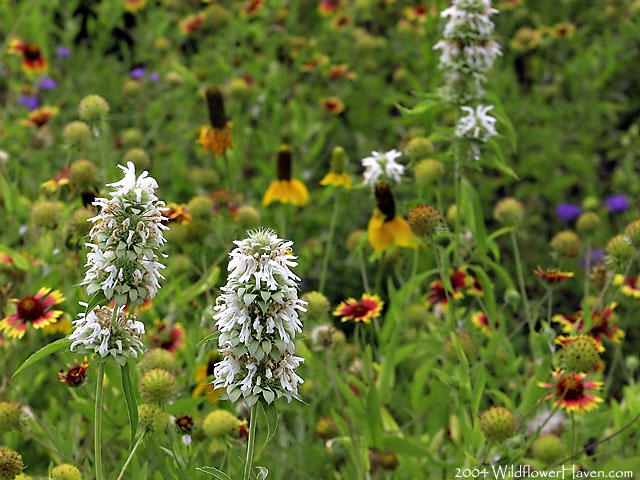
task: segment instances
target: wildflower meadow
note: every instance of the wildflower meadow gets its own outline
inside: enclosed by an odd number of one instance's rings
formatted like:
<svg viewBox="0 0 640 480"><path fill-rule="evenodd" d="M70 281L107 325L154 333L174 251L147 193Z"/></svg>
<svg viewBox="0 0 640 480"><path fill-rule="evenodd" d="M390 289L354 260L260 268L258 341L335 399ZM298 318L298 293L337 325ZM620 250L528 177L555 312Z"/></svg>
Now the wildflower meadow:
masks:
<svg viewBox="0 0 640 480"><path fill-rule="evenodd" d="M0 480L419 480L561 478L634 478L640 475L640 43L640 0L0 0Z"/></svg>

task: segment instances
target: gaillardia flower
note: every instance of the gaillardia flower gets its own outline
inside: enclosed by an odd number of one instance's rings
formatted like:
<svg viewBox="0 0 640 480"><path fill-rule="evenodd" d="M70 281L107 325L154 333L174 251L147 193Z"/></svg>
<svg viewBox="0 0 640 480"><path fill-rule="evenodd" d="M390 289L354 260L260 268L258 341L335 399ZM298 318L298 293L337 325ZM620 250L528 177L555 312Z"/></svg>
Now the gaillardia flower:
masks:
<svg viewBox="0 0 640 480"><path fill-rule="evenodd" d="M545 396L545 399L554 399L554 406L559 406L568 412L577 412L584 413L596 409L603 400L589 391L596 391L602 389L602 382L590 381L586 381L586 374L582 373L566 373L562 370L557 370L552 374L556 382L541 382L537 385L552 391Z"/></svg>
<svg viewBox="0 0 640 480"><path fill-rule="evenodd" d="M21 54L23 58L22 67L24 71L28 73L39 74L46 72L48 68L48 64L42 54L40 47L34 43L25 43L16 37L10 40L9 49L10 53Z"/></svg>
<svg viewBox="0 0 640 480"><path fill-rule="evenodd" d="M214 319L219 332L218 347L223 360L214 366L214 388L224 387L229 399L234 402L242 397L249 407L261 399L271 404L276 398L285 397L289 402L293 398L299 399L298 387L303 381L295 371L304 359L295 355L295 336L303 330L298 311L305 311L306 302L298 298L298 283L300 279L290 269L298 265L292 251L293 242L280 239L273 230L262 229L249 232L248 238L234 242L237 246L230 254L227 282L221 289L222 293L216 300Z"/></svg>
<svg viewBox="0 0 640 480"><path fill-rule="evenodd" d="M620 290L623 295L635 298L640 300L640 275L633 276L625 278L623 274L616 274L613 279L613 285L620 286Z"/></svg>
<svg viewBox="0 0 640 480"><path fill-rule="evenodd" d="M400 247L417 248L413 233L409 225L405 219L396 215L396 210L395 201L389 185L385 182L379 182L375 187L375 193L377 205L371 218L368 225L369 242L376 252L382 252L386 250L394 243Z"/></svg>
<svg viewBox="0 0 640 480"><path fill-rule="evenodd" d="M573 272L561 271L557 269L550 269L544 270L540 267L537 267L537 269L533 271L535 275L544 282L548 284L557 284L567 279L575 277Z"/></svg>
<svg viewBox="0 0 640 480"><path fill-rule="evenodd" d="M349 298L339 304L332 314L335 316L340 317L342 322L352 320L355 322L370 323L372 319L377 318L380 316L384 303L378 295L372 295L364 293L359 301L354 298Z"/></svg>
<svg viewBox="0 0 640 480"><path fill-rule="evenodd" d="M17 309L16 313L6 316L0 323L0 332L7 332L8 338L23 338L26 332L27 327L30 323L35 329L40 329L56 321L63 314L63 310L53 310L52 307L61 303L65 300L61 292L57 290L53 291L49 288L41 288L35 295L26 297L22 299L12 299L13 302L17 304Z"/></svg>
<svg viewBox="0 0 640 480"><path fill-rule="evenodd" d="M568 316L559 314L553 316L552 320L561 324L564 332L569 333L573 332L575 327L578 333L590 335L599 343L601 347L600 351L604 351L603 341L605 337L610 339L618 344L626 333L623 330L613 324L613 312L617 304L613 303L599 311L591 312L591 327L589 331L584 331L584 313L580 311Z"/></svg>
<svg viewBox="0 0 640 480"><path fill-rule="evenodd" d="M479 329L486 335L488 336L491 334L491 330L494 330L498 328L498 324L496 320L496 322L490 322L488 318L485 313L480 311L473 314L471 318L473 324Z"/></svg>
<svg viewBox="0 0 640 480"><path fill-rule="evenodd" d="M345 107L344 103L339 98L335 97L324 97L321 101L322 106L326 111L335 115L338 115L344 111Z"/></svg>
<svg viewBox="0 0 640 480"><path fill-rule="evenodd" d="M156 322L155 327L155 331L151 336L151 341L154 346L168 351L173 353L177 350L181 349L184 345L185 331L181 324L178 323L170 325L166 320Z"/></svg>
<svg viewBox="0 0 640 480"><path fill-rule="evenodd" d="M83 362L79 364L78 360L75 360L75 366L72 367L71 365L67 364L67 371L61 371L58 375L61 382L66 384L71 387L78 387L82 385L85 381L87 376L87 371L89 364L87 357L85 355Z"/></svg>
<svg viewBox="0 0 640 480"><path fill-rule="evenodd" d="M309 193L305 185L301 181L291 178L292 158L292 149L287 145L283 145L278 149L277 160L277 165L278 179L271 183L264 195L262 203L266 206L270 205L272 202L277 201L284 204L291 204L297 206L305 206L308 200Z"/></svg>
<svg viewBox="0 0 640 480"><path fill-rule="evenodd" d="M232 126L231 121L227 119L225 112L224 101L222 93L219 88L214 86L207 89L206 94L206 98L209 115L210 125L201 126L200 135L197 141L202 147L202 153L212 152L217 157L221 156L229 149L233 149Z"/></svg>
<svg viewBox="0 0 640 480"><path fill-rule="evenodd" d="M321 185L325 186L329 185L337 187L342 186L347 189L350 189L352 185L351 179L345 171L345 153L343 148L339 146L336 146L332 153L330 172L325 175L320 182Z"/></svg>
<svg viewBox="0 0 640 480"><path fill-rule="evenodd" d="M22 120L21 123L22 125L34 127L39 128L43 126L48 122L50 118L58 114L60 108L54 107L43 106L42 108L36 109L31 111L28 115L27 119Z"/></svg>
<svg viewBox="0 0 640 480"><path fill-rule="evenodd" d="M467 274L467 265L456 269L450 269L449 274L449 278L453 291L446 291L443 280L440 278L430 283L430 289L426 295L426 306L436 308L440 310L444 310L448 309L448 297L454 300L460 300L465 297L465 293L473 295L482 295L482 290L477 288L475 278Z"/></svg>

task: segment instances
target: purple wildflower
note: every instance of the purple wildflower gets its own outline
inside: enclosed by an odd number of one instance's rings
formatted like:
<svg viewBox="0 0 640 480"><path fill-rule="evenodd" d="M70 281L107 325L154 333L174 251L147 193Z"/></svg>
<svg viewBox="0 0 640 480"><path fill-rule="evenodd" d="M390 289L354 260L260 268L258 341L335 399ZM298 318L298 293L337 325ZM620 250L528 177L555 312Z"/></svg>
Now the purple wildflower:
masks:
<svg viewBox="0 0 640 480"><path fill-rule="evenodd" d="M56 50L56 53L59 58L66 58L70 56L72 51L68 48L64 46L58 46Z"/></svg>
<svg viewBox="0 0 640 480"><path fill-rule="evenodd" d="M137 79L142 78L145 74L145 69L142 67L138 67L133 69L130 73L130 77L133 79Z"/></svg>
<svg viewBox="0 0 640 480"><path fill-rule="evenodd" d="M38 108L40 104L39 98L35 95L20 95L18 99L19 104L25 107L29 110L34 110Z"/></svg>
<svg viewBox="0 0 640 480"><path fill-rule="evenodd" d="M57 82L55 79L51 78L43 78L40 83L40 87L45 91L50 90L57 88Z"/></svg>
<svg viewBox="0 0 640 480"><path fill-rule="evenodd" d="M578 205L566 202L558 204L556 208L556 215L566 222L573 221L583 213L583 209Z"/></svg>
<svg viewBox="0 0 640 480"><path fill-rule="evenodd" d="M155 82L159 80L159 74L155 72L154 72L149 75L149 79L151 82Z"/></svg>
<svg viewBox="0 0 640 480"><path fill-rule="evenodd" d="M610 213L617 213L626 211L629 207L629 201L627 196L623 194L616 194L618 195L613 195L606 199L604 203Z"/></svg>
<svg viewBox="0 0 640 480"><path fill-rule="evenodd" d="M601 249L591 249L589 256L584 258L580 260L580 265L585 268L589 268L596 264L604 262L606 254L605 250Z"/></svg>

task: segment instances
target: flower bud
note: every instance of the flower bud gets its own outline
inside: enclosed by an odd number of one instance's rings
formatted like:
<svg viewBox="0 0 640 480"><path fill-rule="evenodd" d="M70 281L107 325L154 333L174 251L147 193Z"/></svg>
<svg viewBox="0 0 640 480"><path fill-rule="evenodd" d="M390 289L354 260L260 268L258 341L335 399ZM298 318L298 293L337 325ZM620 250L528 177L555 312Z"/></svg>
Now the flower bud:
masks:
<svg viewBox="0 0 640 480"><path fill-rule="evenodd" d="M494 217L501 223L507 226L517 226L522 222L525 212L523 204L518 200L509 197L502 200L497 203L494 209Z"/></svg>
<svg viewBox="0 0 640 480"><path fill-rule="evenodd" d="M633 372L635 370L640 366L640 360L637 356L633 355L630 355L625 358L625 362L628 369Z"/></svg>
<svg viewBox="0 0 640 480"><path fill-rule="evenodd" d="M608 254L620 261L627 261L634 257L636 251L630 240L627 236L623 235L617 235L610 239L607 244L605 248Z"/></svg>
<svg viewBox="0 0 640 480"><path fill-rule="evenodd" d="M504 299L506 303L514 309L516 309L520 303L521 297L520 293L517 290L513 289L507 289L505 292Z"/></svg>
<svg viewBox="0 0 640 480"><path fill-rule="evenodd" d="M127 79L122 86L121 91L122 95L128 97L134 97L139 96L142 90L142 86L141 82L135 79Z"/></svg>
<svg viewBox="0 0 640 480"><path fill-rule="evenodd" d="M587 197L586 197L582 203L582 207L586 210L594 210L598 208L600 204L600 200L597 197L591 196Z"/></svg>
<svg viewBox="0 0 640 480"><path fill-rule="evenodd" d="M640 218L628 224L624 231L624 233L629 239L633 245L637 247L640 246Z"/></svg>
<svg viewBox="0 0 640 480"><path fill-rule="evenodd" d="M84 191L90 189L96 185L99 171L97 166L91 161L84 159L79 159L71 164L69 172L70 181Z"/></svg>
<svg viewBox="0 0 640 480"><path fill-rule="evenodd" d="M588 211L582 214L581 214L576 223L576 227L579 232L584 233L590 233L594 232L600 228L602 222L598 214L594 212Z"/></svg>
<svg viewBox="0 0 640 480"><path fill-rule="evenodd" d="M237 211L237 215L236 219L239 225L244 229L249 229L257 227L261 221L261 215L259 211L254 207L250 205L244 205L239 207Z"/></svg>
<svg viewBox="0 0 640 480"><path fill-rule="evenodd" d="M595 339L589 335L579 335L581 336L569 337L563 345L562 352L562 357L564 365L569 372L589 372L595 369L601 359L598 350L598 345Z"/></svg>
<svg viewBox="0 0 640 480"><path fill-rule="evenodd" d="M321 417L316 423L315 428L315 432L317 436L325 440L336 437L338 434L338 429L336 423L332 417Z"/></svg>
<svg viewBox="0 0 640 480"><path fill-rule="evenodd" d="M143 358L139 363L140 369L144 372L155 369L162 369L174 374L177 373L178 368L176 360L173 354L167 350L160 348L156 348L146 352Z"/></svg>
<svg viewBox="0 0 640 480"><path fill-rule="evenodd" d="M367 233L363 230L355 230L351 232L347 239L347 248L349 251L353 251L357 249L357 248L362 242Z"/></svg>
<svg viewBox="0 0 640 480"><path fill-rule="evenodd" d="M22 426L24 414L23 413L22 406L16 402L0 402L0 435L6 432L17 430L20 430Z"/></svg>
<svg viewBox="0 0 640 480"><path fill-rule="evenodd" d="M126 152L123 158L123 163L126 164L129 162L132 162L137 170L147 170L150 166L151 162L148 153L144 150L140 148L132 148Z"/></svg>
<svg viewBox="0 0 640 480"><path fill-rule="evenodd" d="M580 248L580 238L572 231L567 230L558 233L551 239L550 244L551 248L562 256L568 257L572 257L576 255Z"/></svg>
<svg viewBox="0 0 640 480"><path fill-rule="evenodd" d="M434 149L432 143L427 138L423 137L413 137L407 144L405 150L406 155L410 157L411 159L416 160L427 157L433 153Z"/></svg>
<svg viewBox="0 0 640 480"><path fill-rule="evenodd" d="M535 440L531 448L533 457L547 464L555 462L564 456L565 446L560 438L553 434L548 434L540 437Z"/></svg>
<svg viewBox="0 0 640 480"><path fill-rule="evenodd" d="M140 395L145 402L163 404L171 400L176 396L178 389L176 378L168 371L160 368L155 368L146 372L141 378L139 383Z"/></svg>
<svg viewBox="0 0 640 480"><path fill-rule="evenodd" d="M416 236L425 236L423 237L431 236L435 231L442 217L438 210L431 206L424 205L414 208L408 215L408 223L411 229Z"/></svg>
<svg viewBox="0 0 640 480"><path fill-rule="evenodd" d="M67 464L62 464L52 469L51 474L51 480L82 480L82 475L79 469L73 465Z"/></svg>
<svg viewBox="0 0 640 480"><path fill-rule="evenodd" d="M139 421L141 428L145 429L148 431L158 433L164 432L168 423L168 418L166 413L159 406L151 404L140 404L138 408Z"/></svg>
<svg viewBox="0 0 640 480"><path fill-rule="evenodd" d="M85 121L90 123L94 123L105 118L109 110L109 105L105 99L99 95L94 94L83 97L79 105L78 110L80 118Z"/></svg>
<svg viewBox="0 0 640 480"><path fill-rule="evenodd" d="M37 202L32 206L31 213L31 218L34 224L35 225L43 228L52 230L56 228L60 221L62 207L60 203L53 201L43 200Z"/></svg>
<svg viewBox="0 0 640 480"><path fill-rule="evenodd" d="M516 431L516 420L514 414L507 408L498 406L494 406L482 413L479 422L479 426L489 440L499 442L501 442L515 435Z"/></svg>
<svg viewBox="0 0 640 480"><path fill-rule="evenodd" d="M63 131L63 137L66 143L70 145L79 146L84 145L89 139L91 135L90 129L86 123L81 121L72 121L66 125Z"/></svg>
<svg viewBox="0 0 640 480"><path fill-rule="evenodd" d="M214 208L213 200L209 196L203 195L199 195L194 197L189 201L188 206L189 212L194 220L206 220L211 218L213 214L213 206Z"/></svg>
<svg viewBox="0 0 640 480"><path fill-rule="evenodd" d="M325 295L317 291L314 291L303 294L301 298L308 303L306 313L302 313L306 319L313 321L319 321L324 320L328 317L331 306L329 301Z"/></svg>
<svg viewBox="0 0 640 480"><path fill-rule="evenodd" d="M143 137L143 133L140 129L136 128L130 128L121 132L121 141L125 147L131 147L140 145L142 141Z"/></svg>
<svg viewBox="0 0 640 480"><path fill-rule="evenodd" d="M419 187L424 188L434 183L441 178L445 171L444 164L436 159L427 158L419 161L416 165L414 173L416 182Z"/></svg>
<svg viewBox="0 0 640 480"><path fill-rule="evenodd" d="M239 429L241 422L237 417L227 410L221 409L217 409L208 414L203 423L203 429L206 436L210 438L215 438L227 436L237 437L239 434Z"/></svg>

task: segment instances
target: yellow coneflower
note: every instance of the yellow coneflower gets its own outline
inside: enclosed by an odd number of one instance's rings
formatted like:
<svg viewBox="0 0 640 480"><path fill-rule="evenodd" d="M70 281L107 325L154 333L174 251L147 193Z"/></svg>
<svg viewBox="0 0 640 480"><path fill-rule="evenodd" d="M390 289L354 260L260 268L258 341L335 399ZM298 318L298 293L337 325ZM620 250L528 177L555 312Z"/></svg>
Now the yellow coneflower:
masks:
<svg viewBox="0 0 640 480"><path fill-rule="evenodd" d="M321 185L325 186L329 185L337 187L341 186L347 189L350 189L352 185L351 179L345 171L345 153L343 148L339 146L334 148L332 155L330 172L326 174L320 182Z"/></svg>
<svg viewBox="0 0 640 480"><path fill-rule="evenodd" d="M44 333L48 335L53 335L58 334L69 335L72 331L72 324L68 314L64 314L53 323L50 323L43 328Z"/></svg>
<svg viewBox="0 0 640 480"><path fill-rule="evenodd" d="M288 145L284 145L279 148L277 159L277 163L278 179L271 183L263 198L263 205L267 206L275 201L285 204L290 204L298 206L302 206L306 205L309 195L307 188L301 181L295 179L291 179L292 150Z"/></svg>
<svg viewBox="0 0 640 480"><path fill-rule="evenodd" d="M206 153L210 151L217 157L221 156L229 149L233 149L232 126L231 121L227 119L225 112L224 101L222 94L219 88L214 86L207 89L206 94L206 98L210 121L210 125L206 125L201 127L199 139L196 142L202 146L202 153Z"/></svg>
<svg viewBox="0 0 640 480"><path fill-rule="evenodd" d="M396 215L395 201L389 185L385 182L379 182L375 187L375 193L377 205L371 218L368 225L369 242L376 252L381 252L386 250L394 243L400 247L417 248L414 236L406 220Z"/></svg>

